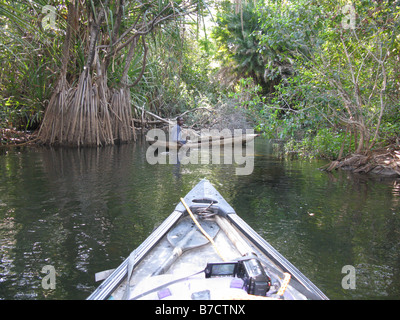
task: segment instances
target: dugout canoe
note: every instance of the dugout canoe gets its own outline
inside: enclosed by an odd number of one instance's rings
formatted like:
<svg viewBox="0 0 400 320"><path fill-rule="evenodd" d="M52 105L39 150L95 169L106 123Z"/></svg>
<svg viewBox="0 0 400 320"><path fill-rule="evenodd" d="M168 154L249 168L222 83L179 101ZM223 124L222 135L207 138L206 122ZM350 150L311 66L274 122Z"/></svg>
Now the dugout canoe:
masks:
<svg viewBox="0 0 400 320"><path fill-rule="evenodd" d="M260 134L244 134L236 136L229 137L219 136L211 136L199 137L197 141L189 141L185 144L185 148L204 148L210 146L217 145L221 146L222 145L236 144L234 143L244 144L248 143L254 140ZM156 140L150 137L146 136L146 140L149 144L161 149L165 148L167 150L177 150L183 147L176 142L172 141Z"/></svg>
<svg viewBox="0 0 400 320"><path fill-rule="evenodd" d="M125 300L209 300L234 299L323 300L329 299L325 294L243 220L211 184L208 180L203 179L185 196L163 223L110 274L87 299L92 300L104 300L108 299Z"/></svg>

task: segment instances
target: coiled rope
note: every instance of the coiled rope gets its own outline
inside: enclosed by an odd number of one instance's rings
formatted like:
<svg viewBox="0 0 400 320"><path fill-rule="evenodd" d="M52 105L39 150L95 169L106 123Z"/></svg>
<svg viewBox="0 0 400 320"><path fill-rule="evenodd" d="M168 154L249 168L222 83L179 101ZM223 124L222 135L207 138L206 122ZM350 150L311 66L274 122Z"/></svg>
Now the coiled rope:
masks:
<svg viewBox="0 0 400 320"><path fill-rule="evenodd" d="M194 222L195 222L196 225L206 238L209 240L216 252L219 256L224 262L228 261L220 252L214 241L207 233L198 222L194 215L189 208L183 198L180 198L181 201L184 206Z"/></svg>

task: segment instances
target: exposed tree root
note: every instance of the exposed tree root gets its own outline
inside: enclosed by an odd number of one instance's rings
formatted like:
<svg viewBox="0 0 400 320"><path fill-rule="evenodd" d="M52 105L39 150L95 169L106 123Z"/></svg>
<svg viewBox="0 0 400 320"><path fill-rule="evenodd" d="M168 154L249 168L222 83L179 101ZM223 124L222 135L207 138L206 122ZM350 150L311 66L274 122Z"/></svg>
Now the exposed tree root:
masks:
<svg viewBox="0 0 400 320"><path fill-rule="evenodd" d="M51 99L42 124L39 134L39 138L43 143L51 145L92 146L108 145L112 144L116 141L123 142L128 142L136 139L134 128L132 124L132 116L130 104L130 95L128 89L109 89L104 83L104 79L98 78L96 82L92 82L92 76L84 71L81 76L77 85L75 88L70 88L66 82L61 82L58 92L55 93Z"/></svg>
<svg viewBox="0 0 400 320"><path fill-rule="evenodd" d="M400 176L400 146L396 144L387 147L367 152L366 154L352 154L341 160L336 160L319 169L330 172L337 169L349 170L355 173L363 173L367 174L370 173L388 176Z"/></svg>

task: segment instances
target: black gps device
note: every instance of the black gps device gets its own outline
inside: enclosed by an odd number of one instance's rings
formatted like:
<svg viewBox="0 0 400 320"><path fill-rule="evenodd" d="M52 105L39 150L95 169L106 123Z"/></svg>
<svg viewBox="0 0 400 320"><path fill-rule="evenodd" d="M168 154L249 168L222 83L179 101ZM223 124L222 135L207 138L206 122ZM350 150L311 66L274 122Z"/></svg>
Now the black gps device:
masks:
<svg viewBox="0 0 400 320"><path fill-rule="evenodd" d="M220 277L236 277L241 278L244 282L244 287L249 294L265 296L269 289L271 285L271 279L266 273L263 267L258 259L252 258L252 259L236 261L232 262L226 262L208 263L205 270L205 278Z"/></svg>

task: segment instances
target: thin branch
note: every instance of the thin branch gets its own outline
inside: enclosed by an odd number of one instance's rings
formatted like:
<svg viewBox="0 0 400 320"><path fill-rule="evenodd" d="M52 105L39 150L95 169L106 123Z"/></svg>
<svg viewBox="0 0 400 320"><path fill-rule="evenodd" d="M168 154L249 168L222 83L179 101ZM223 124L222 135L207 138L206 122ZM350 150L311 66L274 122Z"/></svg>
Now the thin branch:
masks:
<svg viewBox="0 0 400 320"><path fill-rule="evenodd" d="M145 37L143 36L142 35L142 40L144 52L142 66L141 72L140 73L136 80L132 84L128 85L127 84L127 88L131 88L136 85L138 84L138 83L141 79L145 71L146 65L146 61L148 50L148 48L145 41Z"/></svg>
<svg viewBox="0 0 400 320"><path fill-rule="evenodd" d="M105 18L105 8L108 4L108 0L106 0L105 3L100 10L100 13L98 14L97 21L94 21L94 24L92 28L89 48L88 59L86 66L88 68L90 68L94 58L96 49L96 44L98 36L100 32L100 27L104 18Z"/></svg>
<svg viewBox="0 0 400 320"><path fill-rule="evenodd" d="M135 28L135 26L130 27L114 44L114 48L110 55L113 55L120 51L132 42L137 36L141 36L146 35L151 32L152 32L155 27L164 21L168 20L175 17L179 17L195 13L197 9L191 4L181 8L182 12L178 13L174 12L163 17L160 17L164 11L171 8L171 3L165 7L153 18L149 21L144 19L144 21L141 26ZM133 30L136 32L122 44L121 43L124 38Z"/></svg>

